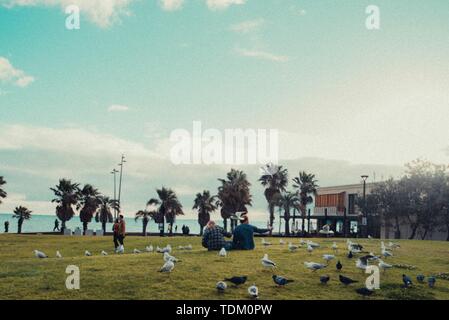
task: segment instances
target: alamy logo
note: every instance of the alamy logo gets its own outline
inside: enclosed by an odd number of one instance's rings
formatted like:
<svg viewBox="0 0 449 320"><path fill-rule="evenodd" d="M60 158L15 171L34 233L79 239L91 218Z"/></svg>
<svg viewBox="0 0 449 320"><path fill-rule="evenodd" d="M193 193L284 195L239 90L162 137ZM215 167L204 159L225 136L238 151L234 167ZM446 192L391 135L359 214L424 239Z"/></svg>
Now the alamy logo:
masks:
<svg viewBox="0 0 449 320"><path fill-rule="evenodd" d="M68 276L67 276L65 284L66 284L66 288L69 290L79 290L80 288L80 271L78 266L74 265L68 265L66 269L65 273L70 275Z"/></svg>
<svg viewBox="0 0 449 320"><path fill-rule="evenodd" d="M210 129L202 130L202 125L200 121L194 121L192 133L184 129L177 129L171 132L170 141L174 144L170 151L170 158L173 164L229 164L233 165L252 164L263 164L268 162L277 163L279 150L278 145L278 130L274 129L225 129L223 132L217 129Z"/></svg>
<svg viewBox="0 0 449 320"><path fill-rule="evenodd" d="M65 12L68 16L66 18L65 23L66 29L71 30L79 30L80 28L80 10L78 6L76 5L70 5L65 8Z"/></svg>
<svg viewBox="0 0 449 320"><path fill-rule="evenodd" d="M366 7L365 13L369 16L366 18L365 25L368 30L379 30L380 28L380 10L378 6L374 5L370 5Z"/></svg>
<svg viewBox="0 0 449 320"><path fill-rule="evenodd" d="M370 265L366 267L365 273L370 274L370 276L366 279L365 284L367 289L372 290L376 289L380 289L380 272L378 267L374 265Z"/></svg>

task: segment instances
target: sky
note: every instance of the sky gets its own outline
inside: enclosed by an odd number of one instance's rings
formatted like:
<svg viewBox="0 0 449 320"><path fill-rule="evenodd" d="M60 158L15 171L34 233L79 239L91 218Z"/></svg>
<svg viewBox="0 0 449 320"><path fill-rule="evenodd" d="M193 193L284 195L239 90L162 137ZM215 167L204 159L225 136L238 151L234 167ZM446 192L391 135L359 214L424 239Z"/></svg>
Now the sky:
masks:
<svg viewBox="0 0 449 320"><path fill-rule="evenodd" d="M449 163L449 3L444 0L301 1L295 0L0 0L0 173L7 181L6 190L9 196L0 207L0 212L11 212L16 205L26 205L36 213L54 213L50 188L63 176L81 183L90 183L112 196L113 182L110 172L118 163L123 152L126 156L122 197L123 209L128 216L145 207L148 199L155 196L155 188L163 186L171 187L178 193L190 218L194 194L206 188L216 192L218 181L232 166L248 173L254 196L253 215L266 218L266 204L258 181L258 165L175 165L170 162L170 133L177 129L192 130L192 121L201 121L203 128L222 130L229 128L275 129L279 131L279 162L289 169L291 179L302 169L316 173L320 186L359 183L361 174L369 174L371 181L401 176L404 164L420 157L439 163ZM79 30L67 30L65 7L71 4L79 5L81 17ZM367 5L377 5L380 11L380 30L368 30L365 25Z"/></svg>

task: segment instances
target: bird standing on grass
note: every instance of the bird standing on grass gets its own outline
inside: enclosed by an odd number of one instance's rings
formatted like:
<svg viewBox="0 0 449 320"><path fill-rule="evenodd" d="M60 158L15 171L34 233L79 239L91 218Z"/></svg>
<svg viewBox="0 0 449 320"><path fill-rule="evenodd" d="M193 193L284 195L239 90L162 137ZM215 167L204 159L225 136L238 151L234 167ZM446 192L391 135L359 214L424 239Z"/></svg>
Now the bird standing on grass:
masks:
<svg viewBox="0 0 449 320"><path fill-rule="evenodd" d="M288 245L288 248L290 252L295 252L298 248L298 246L294 245L290 242Z"/></svg>
<svg viewBox="0 0 449 320"><path fill-rule="evenodd" d="M163 265L159 271L159 272L166 273L168 272L169 273L173 270L175 265L174 264L171 260L167 260L169 261L166 261L164 265Z"/></svg>
<svg viewBox="0 0 449 320"><path fill-rule="evenodd" d="M310 254L313 252L314 248L309 244L307 246L307 250L309 253Z"/></svg>
<svg viewBox="0 0 449 320"><path fill-rule="evenodd" d="M60 252L58 251L56 251L56 257L58 258L62 258L62 256Z"/></svg>
<svg viewBox="0 0 449 320"><path fill-rule="evenodd" d="M364 287L354 290L359 294L365 297L367 296L371 296L372 295L374 291L367 288L365 287Z"/></svg>
<svg viewBox="0 0 449 320"><path fill-rule="evenodd" d="M329 263L329 261L334 259L336 257L333 255L329 254L325 254L324 253L323 258L327 263L328 265Z"/></svg>
<svg viewBox="0 0 449 320"><path fill-rule="evenodd" d="M336 265L336 269L339 271L342 271L340 270L344 267L343 266L340 261L339 259Z"/></svg>
<svg viewBox="0 0 449 320"><path fill-rule="evenodd" d="M280 239L279 242L280 245L285 245L285 241L282 239Z"/></svg>
<svg viewBox="0 0 449 320"><path fill-rule="evenodd" d="M404 274L402 276L402 280L404 284L404 287L407 288L411 287L412 285L412 281L410 277Z"/></svg>
<svg viewBox="0 0 449 320"><path fill-rule="evenodd" d="M136 248L134 248L133 253L135 254L139 254L142 252Z"/></svg>
<svg viewBox="0 0 449 320"><path fill-rule="evenodd" d="M272 278L276 285L277 284L279 286L284 286L289 283L293 282L295 280L290 280L285 278L281 276L275 275L273 275Z"/></svg>
<svg viewBox="0 0 449 320"><path fill-rule="evenodd" d="M254 284L248 288L248 293L252 299L257 299L259 294L259 291L256 285Z"/></svg>
<svg viewBox="0 0 449 320"><path fill-rule="evenodd" d="M165 252L163 256L163 258L165 262L170 261L174 263L178 262L179 260L173 256L172 257L169 253Z"/></svg>
<svg viewBox="0 0 449 320"><path fill-rule="evenodd" d="M150 252L150 253L154 251L152 250L154 250L152 245L148 245L150 246L146 246L145 250L148 252Z"/></svg>
<svg viewBox="0 0 449 320"><path fill-rule="evenodd" d="M334 243L333 241L332 248L334 251L335 252L337 252L338 251L338 247L335 241Z"/></svg>
<svg viewBox="0 0 449 320"><path fill-rule="evenodd" d="M347 286L348 285L359 282L357 281L352 279L344 276L343 275L339 275L339 281L343 284Z"/></svg>
<svg viewBox="0 0 449 320"><path fill-rule="evenodd" d="M353 255L352 251L349 251L348 255L346 256L350 259L354 258L353 257Z"/></svg>
<svg viewBox="0 0 449 320"><path fill-rule="evenodd" d="M48 257L45 253L38 250L34 250L34 253L36 257L41 259L44 258L48 258Z"/></svg>
<svg viewBox="0 0 449 320"><path fill-rule="evenodd" d="M433 288L435 286L436 278L434 276L430 276L429 278L428 276L428 284L430 288Z"/></svg>
<svg viewBox="0 0 449 320"><path fill-rule="evenodd" d="M227 288L227 284L223 281L219 281L218 283L217 281L216 288L219 293L223 293Z"/></svg>
<svg viewBox="0 0 449 320"><path fill-rule="evenodd" d="M227 281L232 283L236 286L240 285L245 283L247 279L247 276L234 276L230 278L226 278L222 281Z"/></svg>
<svg viewBox="0 0 449 320"><path fill-rule="evenodd" d="M327 275L323 276L320 276L320 283L323 284L327 284L327 283L330 279L331 278Z"/></svg>
<svg viewBox="0 0 449 320"><path fill-rule="evenodd" d="M109 254L105 251L103 249L101 252L101 255L106 256Z"/></svg>
<svg viewBox="0 0 449 320"><path fill-rule="evenodd" d="M263 258L261 260L262 265L266 268L274 268L276 267L276 263L275 263L271 260L268 258L268 254L264 254Z"/></svg>
<svg viewBox="0 0 449 320"><path fill-rule="evenodd" d="M417 274L417 278L416 276L418 282L421 283L423 283L425 279L425 276L421 274L419 274L418 276Z"/></svg>
<svg viewBox="0 0 449 320"><path fill-rule="evenodd" d="M221 257L226 257L227 255L226 249L224 247L219 251L218 255Z"/></svg>
<svg viewBox="0 0 449 320"><path fill-rule="evenodd" d="M393 265L385 263L383 260L379 260L379 265L378 263L379 268L381 268L385 273L386 269L389 269L393 267Z"/></svg>
<svg viewBox="0 0 449 320"><path fill-rule="evenodd" d="M326 268L326 265L314 262L304 262L305 267L313 271L314 272L321 269Z"/></svg>
<svg viewBox="0 0 449 320"><path fill-rule="evenodd" d="M91 256L91 254L87 249L85 252L85 256Z"/></svg>

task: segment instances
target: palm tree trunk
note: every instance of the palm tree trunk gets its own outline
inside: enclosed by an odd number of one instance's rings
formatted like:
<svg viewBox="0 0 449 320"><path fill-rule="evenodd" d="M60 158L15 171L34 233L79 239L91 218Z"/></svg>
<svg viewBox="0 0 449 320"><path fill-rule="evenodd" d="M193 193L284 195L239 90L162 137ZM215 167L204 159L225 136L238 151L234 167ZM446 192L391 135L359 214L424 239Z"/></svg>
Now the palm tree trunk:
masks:
<svg viewBox="0 0 449 320"><path fill-rule="evenodd" d="M203 230L204 226L200 224L200 236L204 235L203 234Z"/></svg>
<svg viewBox="0 0 449 320"><path fill-rule="evenodd" d="M412 227L412 232L408 239L411 240L415 238L417 229L418 226L416 225Z"/></svg>
<svg viewBox="0 0 449 320"><path fill-rule="evenodd" d="M64 233L64 231L66 227L66 222L67 221L63 220L61 222L61 233Z"/></svg>
<svg viewBox="0 0 449 320"><path fill-rule="evenodd" d="M142 235L145 236L147 235L147 232L146 232L148 221L144 220L143 221L143 228Z"/></svg>
<svg viewBox="0 0 449 320"><path fill-rule="evenodd" d="M105 235L106 233L106 223L104 220L102 223L103 234Z"/></svg>
<svg viewBox="0 0 449 320"><path fill-rule="evenodd" d="M227 232L227 218L223 218L223 227L226 232Z"/></svg>
<svg viewBox="0 0 449 320"><path fill-rule="evenodd" d="M86 233L88 226L88 222L83 222L83 235L86 235Z"/></svg>
<svg viewBox="0 0 449 320"><path fill-rule="evenodd" d="M302 218L301 231L302 235L306 234L305 233L305 215L303 214Z"/></svg>
<svg viewBox="0 0 449 320"><path fill-rule="evenodd" d="M23 220L19 219L18 222L18 234L21 234L22 230L22 228Z"/></svg>
<svg viewBox="0 0 449 320"><path fill-rule="evenodd" d="M270 235L272 235L272 229L274 222L275 218L274 211L274 206L271 202L269 205L269 212L270 216L269 221L269 225L271 229L270 231Z"/></svg>
<svg viewBox="0 0 449 320"><path fill-rule="evenodd" d="M290 231L289 222L290 219L285 219L285 235L288 236L290 235Z"/></svg>

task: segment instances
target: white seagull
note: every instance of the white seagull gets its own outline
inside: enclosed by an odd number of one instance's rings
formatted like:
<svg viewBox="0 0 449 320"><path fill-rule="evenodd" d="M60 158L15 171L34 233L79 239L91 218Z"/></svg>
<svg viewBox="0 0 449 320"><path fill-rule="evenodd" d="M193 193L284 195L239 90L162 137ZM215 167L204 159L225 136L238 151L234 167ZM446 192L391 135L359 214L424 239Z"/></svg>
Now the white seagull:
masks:
<svg viewBox="0 0 449 320"><path fill-rule="evenodd" d="M362 259L357 259L356 263L356 267L363 270L367 270L366 269L368 265L368 264L361 260Z"/></svg>
<svg viewBox="0 0 449 320"><path fill-rule="evenodd" d="M153 250L154 250L152 245L148 245L150 246L146 246L145 250L148 252L153 252Z"/></svg>
<svg viewBox="0 0 449 320"><path fill-rule="evenodd" d="M334 251L335 253L338 249L338 247L336 242L333 242L332 247L332 248Z"/></svg>
<svg viewBox="0 0 449 320"><path fill-rule="evenodd" d="M298 248L298 246L296 245L294 245L290 242L289 241L288 248L290 252L292 252L296 251Z"/></svg>
<svg viewBox="0 0 449 320"><path fill-rule="evenodd" d="M163 258L165 262L170 261L174 262L174 263L179 261L178 259L173 256L172 256L167 252L165 252L163 256Z"/></svg>
<svg viewBox="0 0 449 320"><path fill-rule="evenodd" d="M319 248L320 246L319 244L312 241L309 241L308 239L307 244L313 248Z"/></svg>
<svg viewBox="0 0 449 320"><path fill-rule="evenodd" d="M258 289L256 285L254 284L248 288L248 292L251 298L256 299L258 298Z"/></svg>
<svg viewBox="0 0 449 320"><path fill-rule="evenodd" d="M386 269L394 268L393 267L393 265L385 263L383 260L379 259L379 265L378 263L379 268L383 269L385 273Z"/></svg>
<svg viewBox="0 0 449 320"><path fill-rule="evenodd" d="M103 249L101 252L101 255L106 256L109 254L105 251Z"/></svg>
<svg viewBox="0 0 449 320"><path fill-rule="evenodd" d="M309 244L307 246L307 251L311 254L313 252L314 248Z"/></svg>
<svg viewBox="0 0 449 320"><path fill-rule="evenodd" d="M280 245L285 245L285 241L282 239L280 239L279 242Z"/></svg>
<svg viewBox="0 0 449 320"><path fill-rule="evenodd" d="M85 256L91 256L91 253L87 250L85 250L85 254L84 252Z"/></svg>
<svg viewBox="0 0 449 320"><path fill-rule="evenodd" d="M136 248L134 248L133 253L135 254L139 254L142 252Z"/></svg>
<svg viewBox="0 0 449 320"><path fill-rule="evenodd" d="M306 267L307 268L314 271L314 272L321 269L326 268L326 265L318 263L312 262L304 262L304 264Z"/></svg>
<svg viewBox="0 0 449 320"><path fill-rule="evenodd" d="M218 255L221 257L225 257L227 256L227 252L225 248L224 247L219 251Z"/></svg>
<svg viewBox="0 0 449 320"><path fill-rule="evenodd" d="M332 260L336 257L333 255L329 254L325 254L324 253L323 258L327 263L328 264L330 260Z"/></svg>
<svg viewBox="0 0 449 320"><path fill-rule="evenodd" d="M271 243L266 241L263 237L261 241L262 245L267 246L271 245Z"/></svg>
<svg viewBox="0 0 449 320"><path fill-rule="evenodd" d="M261 260L262 265L267 268L274 268L276 267L276 263L275 263L271 260L268 258L268 254L264 254L263 258Z"/></svg>
<svg viewBox="0 0 449 320"><path fill-rule="evenodd" d="M48 257L45 253L38 250L34 250L34 253L36 257L41 259L44 258L48 258Z"/></svg>
<svg viewBox="0 0 449 320"><path fill-rule="evenodd" d="M59 258L63 258L63 257L59 251L56 251L56 257Z"/></svg>
<svg viewBox="0 0 449 320"><path fill-rule="evenodd" d="M116 253L121 254L122 254L126 251L124 251L124 247L125 246L121 245L117 248Z"/></svg>
<svg viewBox="0 0 449 320"><path fill-rule="evenodd" d="M166 273L166 272L170 273L173 270L175 265L174 264L171 260L167 260L169 261L166 261L164 265L163 265L159 271L160 272Z"/></svg>

